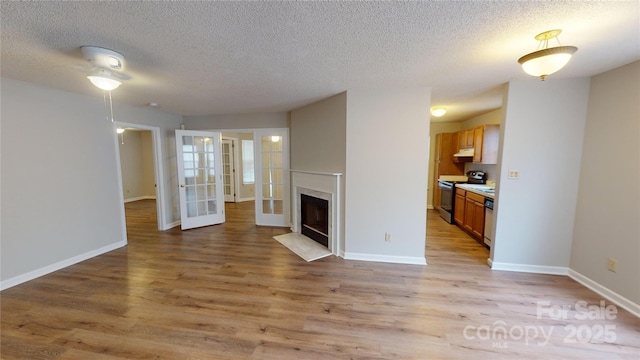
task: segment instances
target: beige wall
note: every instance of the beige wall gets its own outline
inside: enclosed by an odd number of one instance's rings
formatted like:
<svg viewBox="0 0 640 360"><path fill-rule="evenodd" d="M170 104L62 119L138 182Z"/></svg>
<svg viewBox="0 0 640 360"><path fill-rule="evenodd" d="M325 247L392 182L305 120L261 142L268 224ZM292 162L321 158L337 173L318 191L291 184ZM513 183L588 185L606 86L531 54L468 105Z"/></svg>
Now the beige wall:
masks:
<svg viewBox="0 0 640 360"><path fill-rule="evenodd" d="M343 173L342 180L343 192L345 187L346 167L346 129L347 93L344 92L289 112L290 142L290 168L296 170ZM345 197L343 196L340 206L341 220L340 238L345 239L344 225L345 221ZM343 252L344 248L338 250Z"/></svg>
<svg viewBox="0 0 640 360"><path fill-rule="evenodd" d="M346 122L347 92L339 94L292 111L290 112L290 119L291 169L328 172L345 172L346 166Z"/></svg>
<svg viewBox="0 0 640 360"><path fill-rule="evenodd" d="M573 240L571 251L571 269L635 303L636 308L640 308L640 181L640 108L638 104L640 97L640 61L626 66L592 77L585 135ZM606 270L608 258L618 259L618 269L616 273Z"/></svg>
<svg viewBox="0 0 640 360"><path fill-rule="evenodd" d="M127 130L123 135L124 144L120 141L119 146L121 171L123 187L123 196L125 200L134 200L144 198L155 198L155 180L153 162L153 151L151 139L151 131L143 131Z"/></svg>

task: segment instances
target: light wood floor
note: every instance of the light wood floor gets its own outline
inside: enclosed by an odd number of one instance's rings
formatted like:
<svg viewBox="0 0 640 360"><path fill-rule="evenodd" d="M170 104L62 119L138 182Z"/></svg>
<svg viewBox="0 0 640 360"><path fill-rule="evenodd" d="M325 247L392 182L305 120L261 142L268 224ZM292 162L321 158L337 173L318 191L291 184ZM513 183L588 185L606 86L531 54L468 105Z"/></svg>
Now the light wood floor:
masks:
<svg viewBox="0 0 640 360"><path fill-rule="evenodd" d="M156 230L154 201L140 201L127 204L128 246L1 292L1 358L6 359L636 359L640 357L640 321L619 307L616 319L579 320L575 317L585 314L574 307L579 300L597 306L602 298L567 277L491 271L485 263L489 252L454 226L444 223L433 210L428 213L427 266L404 265L351 261L331 256L308 264L271 238L287 230L253 225L253 203L227 204L227 224L181 232L178 228L163 233ZM548 302L548 307L572 307L565 317L536 314L538 301ZM541 331L551 335L548 344ZM508 336L498 338L503 328ZM596 343L614 339L613 343Z"/></svg>

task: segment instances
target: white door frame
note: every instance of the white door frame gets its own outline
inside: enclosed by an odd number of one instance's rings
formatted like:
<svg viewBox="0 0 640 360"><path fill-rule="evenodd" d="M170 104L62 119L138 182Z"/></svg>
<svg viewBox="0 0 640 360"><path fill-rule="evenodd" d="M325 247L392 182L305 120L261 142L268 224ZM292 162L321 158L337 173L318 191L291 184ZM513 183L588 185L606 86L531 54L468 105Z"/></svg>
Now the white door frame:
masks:
<svg viewBox="0 0 640 360"><path fill-rule="evenodd" d="M165 219L165 202L164 191L165 187L163 173L162 155L161 132L159 127L114 121L113 132L115 144L117 168L118 182L120 190L120 194L123 194L123 188L119 146L119 137L116 133L116 128L121 127L128 128L132 128L151 131L152 137L153 156L154 162L154 178L156 186L155 190L156 194L156 203L158 230L166 230L171 227L166 224ZM122 195L122 213L124 219L124 198ZM125 233L126 235L126 221L124 221Z"/></svg>
<svg viewBox="0 0 640 360"><path fill-rule="evenodd" d="M239 175L237 169L239 168L238 157L238 145L239 139L234 137L230 137L222 136L222 140L230 140L232 143L232 150L233 162L232 166L233 174L232 179L233 177L234 195L234 202L238 202L240 189L239 180Z"/></svg>

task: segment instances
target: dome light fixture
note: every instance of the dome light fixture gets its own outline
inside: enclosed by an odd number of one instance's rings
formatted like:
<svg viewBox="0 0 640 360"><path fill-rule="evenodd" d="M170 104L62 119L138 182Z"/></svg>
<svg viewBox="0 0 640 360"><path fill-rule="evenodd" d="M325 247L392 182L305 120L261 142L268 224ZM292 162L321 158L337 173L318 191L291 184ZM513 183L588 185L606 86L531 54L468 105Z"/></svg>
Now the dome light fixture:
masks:
<svg viewBox="0 0 640 360"><path fill-rule="evenodd" d="M533 76L540 77L543 82L547 76L561 70L570 60L572 56L578 49L576 46L560 46L549 48L548 41L554 38L558 41L558 45L561 45L558 37L562 30L556 29L543 32L535 36L535 39L539 41L538 50L529 54L522 56L518 61L522 66L524 71L528 74Z"/></svg>
<svg viewBox="0 0 640 360"><path fill-rule="evenodd" d="M93 75L88 75L87 77L91 82L92 84L101 89L106 91L110 91L115 89L119 87L122 83L121 81L112 76L110 71L105 69L100 69L97 74Z"/></svg>
<svg viewBox="0 0 640 360"><path fill-rule="evenodd" d="M435 117L441 117L445 115L447 111L446 108L442 107L436 107L431 109L431 115L433 115Z"/></svg>

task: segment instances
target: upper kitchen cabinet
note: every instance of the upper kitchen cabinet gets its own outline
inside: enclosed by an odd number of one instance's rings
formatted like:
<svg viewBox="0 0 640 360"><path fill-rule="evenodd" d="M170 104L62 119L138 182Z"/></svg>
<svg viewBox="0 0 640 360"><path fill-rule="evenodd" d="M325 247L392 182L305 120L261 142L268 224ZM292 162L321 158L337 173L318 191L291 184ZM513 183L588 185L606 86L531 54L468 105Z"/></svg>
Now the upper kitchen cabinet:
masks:
<svg viewBox="0 0 640 360"><path fill-rule="evenodd" d="M474 129L466 129L468 130L463 130L458 132L458 149L467 149L474 148Z"/></svg>
<svg viewBox="0 0 640 360"><path fill-rule="evenodd" d="M498 157L499 137L499 125L482 125L473 129L473 146L474 150L473 159L473 163L492 164L497 164Z"/></svg>

